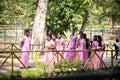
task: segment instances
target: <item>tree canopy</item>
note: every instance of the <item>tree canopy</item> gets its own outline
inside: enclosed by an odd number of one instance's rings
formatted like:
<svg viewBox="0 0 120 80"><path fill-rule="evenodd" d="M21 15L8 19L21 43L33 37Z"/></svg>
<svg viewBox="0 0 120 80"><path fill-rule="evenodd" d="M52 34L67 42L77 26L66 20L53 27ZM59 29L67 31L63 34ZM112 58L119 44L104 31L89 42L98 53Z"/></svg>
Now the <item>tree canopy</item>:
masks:
<svg viewBox="0 0 120 80"><path fill-rule="evenodd" d="M65 31L72 28L75 29L79 29L77 30L84 29L86 26L91 25L101 25L99 26L110 25L113 29L114 25L119 25L120 23L120 0L49 0L48 5L47 17L46 24L46 29L51 29L54 31L52 32L58 33L55 31L61 31L65 30ZM0 24L10 24L14 25L18 22L22 22L23 25L28 27L32 25L34 21L34 19L36 12L38 0L0 0Z"/></svg>
<svg viewBox="0 0 120 80"><path fill-rule="evenodd" d="M0 24L8 24L15 25L17 22L16 21L20 22L21 21L24 26L30 25L31 21L33 21L36 11L37 7L37 0L31 0L33 1L29 0L0 0L0 12L1 10L0 15Z"/></svg>

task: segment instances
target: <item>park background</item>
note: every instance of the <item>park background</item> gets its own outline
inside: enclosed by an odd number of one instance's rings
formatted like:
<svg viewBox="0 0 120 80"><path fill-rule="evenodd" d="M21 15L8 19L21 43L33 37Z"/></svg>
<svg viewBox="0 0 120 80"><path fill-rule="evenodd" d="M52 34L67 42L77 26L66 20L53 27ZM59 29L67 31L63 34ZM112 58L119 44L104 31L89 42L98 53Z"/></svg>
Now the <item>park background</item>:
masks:
<svg viewBox="0 0 120 80"><path fill-rule="evenodd" d="M120 33L120 1L118 0L48 0L50 1L46 0L0 0L0 49L7 48L5 47L9 46L9 43L15 43L20 49L20 43L21 39L24 34L24 30L26 29L30 29L31 31L32 43L30 44L35 44L43 46L44 40L45 39L44 37L48 29L52 30L53 34L56 36L58 32L62 32L63 36L67 39L67 42L69 39L70 31L73 29L75 29L77 34L80 32L78 31L83 31L86 33L87 33L88 38L92 39L92 35L97 34L103 35L103 38L106 43L107 44L111 42L114 42L116 38L119 38L120 36L119 31ZM2 56L0 57L6 57L6 55ZM42 47L38 47L39 50Z"/></svg>

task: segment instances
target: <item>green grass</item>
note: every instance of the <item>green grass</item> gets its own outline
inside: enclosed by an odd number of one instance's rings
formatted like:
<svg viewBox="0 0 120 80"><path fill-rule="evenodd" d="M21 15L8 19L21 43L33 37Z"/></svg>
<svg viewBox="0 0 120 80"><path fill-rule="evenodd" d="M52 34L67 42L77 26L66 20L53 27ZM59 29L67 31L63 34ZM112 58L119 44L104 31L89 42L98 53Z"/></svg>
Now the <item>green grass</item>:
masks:
<svg viewBox="0 0 120 80"><path fill-rule="evenodd" d="M71 69L77 67L81 65L79 64L83 64L79 61L67 61L67 63L63 60L62 60L58 63L57 64L55 67L49 66L47 64L43 63L39 64L38 68L33 70L28 70L24 69L16 71L15 70L13 75L10 74L12 73L2 76L0 76L0 80L7 80L12 78L13 77L29 78L31 78L36 77L34 78L38 77L45 76L49 74L50 72L51 74L53 70L56 71L57 70L62 71L60 70L64 68L61 67L64 67L66 71L71 68Z"/></svg>
<svg viewBox="0 0 120 80"><path fill-rule="evenodd" d="M29 70L24 69L15 71L14 72L12 76L11 73L1 76L0 75L0 80L7 80L11 78L12 77L19 77L17 76L24 78L29 78L27 77L31 78L35 77L39 77L45 74L46 73L51 73L52 71L52 67L47 65L48 64L42 63L41 63L38 68L39 69ZM46 69L46 70L45 71L45 69Z"/></svg>
<svg viewBox="0 0 120 80"><path fill-rule="evenodd" d="M6 80L10 78L11 77L9 73L8 75L6 75L0 76L0 80Z"/></svg>

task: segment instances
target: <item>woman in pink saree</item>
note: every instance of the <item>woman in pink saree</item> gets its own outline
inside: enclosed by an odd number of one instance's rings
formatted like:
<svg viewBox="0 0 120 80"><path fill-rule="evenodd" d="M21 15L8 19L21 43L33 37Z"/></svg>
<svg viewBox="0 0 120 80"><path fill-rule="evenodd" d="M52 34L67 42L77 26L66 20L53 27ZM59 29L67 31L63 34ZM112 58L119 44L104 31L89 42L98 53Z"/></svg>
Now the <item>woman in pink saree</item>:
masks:
<svg viewBox="0 0 120 80"><path fill-rule="evenodd" d="M99 35L97 37L97 43L94 44L96 44L94 48L91 50L96 50L96 53L102 60L103 56L105 47L105 43L102 41L102 37ZM96 62L96 68L102 68L102 62L96 55L96 57L94 60L93 55L90 62L91 67L90 65L89 68L93 68L94 64L93 60L94 61L95 60ZM98 52L98 50L99 50L99 51Z"/></svg>
<svg viewBox="0 0 120 80"><path fill-rule="evenodd" d="M49 64L50 63L50 65L52 65L52 66L55 64L55 59L52 60L54 54L54 52L46 52L50 50L50 51L52 50L55 49L55 42L52 40L52 36L51 35L47 35L46 42L45 42L45 50L47 51L44 53L44 61L45 61L45 63ZM51 60L52 60L52 61ZM51 62L50 62L51 61Z"/></svg>
<svg viewBox="0 0 120 80"><path fill-rule="evenodd" d="M101 36L99 34L97 37L97 46L96 50L100 50L101 51L96 51L97 54L102 60L104 52L105 48L105 43L103 41ZM103 64L102 66L102 61L97 57L96 61L97 59L97 68L102 68Z"/></svg>
<svg viewBox="0 0 120 80"><path fill-rule="evenodd" d="M91 43L91 50L97 47L97 35L94 35L93 37L93 41ZM94 68L93 55L91 55L91 57L90 61L88 65L88 68ZM91 53L93 53L92 50Z"/></svg>
<svg viewBox="0 0 120 80"><path fill-rule="evenodd" d="M22 40L21 45L22 43L22 50L27 52L24 52L22 52L22 54L21 60L24 65L28 68L29 68L28 62L29 60L29 52L28 53L27 50L28 52L30 49L30 39L29 30L25 30L25 35ZM21 63L20 68L24 68L24 67Z"/></svg>
<svg viewBox="0 0 120 80"><path fill-rule="evenodd" d="M72 34L70 36L70 40L67 47L67 50L70 51L72 50L72 52L67 52L65 53L67 61L68 60L75 60L76 58L76 52L75 51L76 49L77 37L75 34L75 31L72 31Z"/></svg>
<svg viewBox="0 0 120 80"><path fill-rule="evenodd" d="M82 50L78 53L78 56L79 60L84 61L86 61L88 58L88 52L84 51L87 50L86 47L86 34L82 33L80 33L80 38L78 40L78 45L77 43L78 49L78 50Z"/></svg>
<svg viewBox="0 0 120 80"><path fill-rule="evenodd" d="M64 51L65 49L65 47L66 43L64 42L66 42L64 38L63 39L61 33L58 33L58 38L56 40L56 49L59 50ZM64 57L64 52L59 52L63 57ZM58 60L61 60L61 57L58 53Z"/></svg>

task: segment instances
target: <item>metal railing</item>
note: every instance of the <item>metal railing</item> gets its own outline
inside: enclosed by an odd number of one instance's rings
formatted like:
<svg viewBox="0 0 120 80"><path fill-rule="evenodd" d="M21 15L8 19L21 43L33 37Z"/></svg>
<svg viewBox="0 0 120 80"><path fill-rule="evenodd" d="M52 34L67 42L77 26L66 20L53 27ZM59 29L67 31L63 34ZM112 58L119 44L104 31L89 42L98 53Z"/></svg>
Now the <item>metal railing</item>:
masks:
<svg viewBox="0 0 120 80"><path fill-rule="evenodd" d="M66 50L62 51L62 50L57 51L57 50L46 51L44 50L34 50L26 51L22 51L18 48L16 47L14 43L11 43L8 47L0 51L1 55L3 53L9 53L11 54L7 57L6 58L2 63L0 66L0 70L2 66L6 63L7 59L11 56L11 75L13 75L14 71L14 57L16 57L19 62L26 68L27 71L29 69L27 68L26 67L22 62L17 56L15 53L30 52L35 52L36 56L36 70L38 70L39 66L38 61L39 63L39 54L37 53L42 52L55 52L52 59L49 61L48 66L49 66L51 62L54 58L55 56L57 58L57 62L59 62L58 58L59 54L65 62L67 62L65 58L63 58L65 57L61 55L60 52L73 52L73 50L70 51ZM95 59L98 57L103 64L105 68L106 67L107 68L108 67L102 59L103 58L100 58L98 54L97 54L95 50L84 50L88 52L89 51L93 52L92 53L91 55L85 63L82 68L83 69L84 69L88 66L87 65L89 62L92 56L94 56L93 59L94 57L94 69L98 68L96 66L96 60ZM113 54L114 50L105 50L105 52L110 52L111 58L111 67L113 67L114 66L113 63ZM75 50L74 53L75 51L78 56L78 52L85 52L80 50ZM120 62L119 60L118 62L115 66L117 66ZM9 48L11 50L5 50Z"/></svg>

